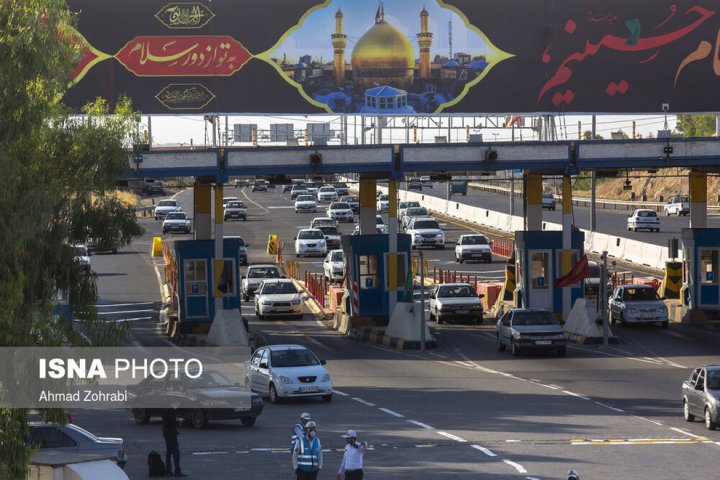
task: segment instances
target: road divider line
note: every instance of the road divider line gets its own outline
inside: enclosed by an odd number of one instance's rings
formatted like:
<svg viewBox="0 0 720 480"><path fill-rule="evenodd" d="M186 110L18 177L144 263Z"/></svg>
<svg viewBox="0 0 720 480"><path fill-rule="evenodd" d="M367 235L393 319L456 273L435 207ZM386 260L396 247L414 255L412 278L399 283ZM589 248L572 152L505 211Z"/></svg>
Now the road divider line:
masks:
<svg viewBox="0 0 720 480"><path fill-rule="evenodd" d="M664 425L662 423L654 420L649 419L645 417L639 416L634 416L634 417L642 420L647 421L656 425L660 426Z"/></svg>
<svg viewBox="0 0 720 480"><path fill-rule="evenodd" d="M430 430L434 430L434 427L431 426L415 420L408 420L406 421L422 428Z"/></svg>
<svg viewBox="0 0 720 480"><path fill-rule="evenodd" d="M386 408L379 408L379 410L389 414L398 418L404 418L404 415L398 413Z"/></svg>
<svg viewBox="0 0 720 480"><path fill-rule="evenodd" d="M495 453L488 449L479 445L471 445L471 447L480 451L486 455L490 457L494 457L498 456Z"/></svg>
<svg viewBox="0 0 720 480"><path fill-rule="evenodd" d="M100 304L94 305L95 307L100 308L117 307L130 306L151 305L152 305L156 302L137 302L133 303L128 303L106 304Z"/></svg>
<svg viewBox="0 0 720 480"><path fill-rule="evenodd" d="M693 438L700 439L705 439L705 437L693 434L684 430L678 428L672 427L669 428L672 430L681 433L684 435L687 435Z"/></svg>
<svg viewBox="0 0 720 480"><path fill-rule="evenodd" d="M467 443L467 440L444 431L437 431L438 434L455 441L462 443Z"/></svg>
<svg viewBox="0 0 720 480"><path fill-rule="evenodd" d="M244 189L243 188L242 193L247 200L266 212L266 213L270 213L270 211L269 210L253 200L248 196Z"/></svg>
<svg viewBox="0 0 720 480"><path fill-rule="evenodd" d="M617 412L624 413L625 413L625 411L621 409L613 407L609 405L596 401L595 403L599 405L610 409Z"/></svg>
<svg viewBox="0 0 720 480"><path fill-rule="evenodd" d="M121 313L129 314L130 313L143 313L152 312L155 310L153 309L144 309L140 310L121 310L111 311L99 312L96 314L101 315L111 315Z"/></svg>
<svg viewBox="0 0 720 480"><path fill-rule="evenodd" d="M341 396L346 397L350 396L350 394L336 390L333 390L333 393Z"/></svg>
<svg viewBox="0 0 720 480"><path fill-rule="evenodd" d="M572 396L583 399L584 400L591 400L590 398L583 396L567 390L563 390L563 393L565 393Z"/></svg>
<svg viewBox="0 0 720 480"><path fill-rule="evenodd" d="M521 465L517 463L507 459L503 459L503 462L511 466L516 469L519 473L527 473L527 470Z"/></svg>
<svg viewBox="0 0 720 480"><path fill-rule="evenodd" d="M365 405L372 407L376 407L376 405L372 403L357 397L352 397L352 400L356 401Z"/></svg>

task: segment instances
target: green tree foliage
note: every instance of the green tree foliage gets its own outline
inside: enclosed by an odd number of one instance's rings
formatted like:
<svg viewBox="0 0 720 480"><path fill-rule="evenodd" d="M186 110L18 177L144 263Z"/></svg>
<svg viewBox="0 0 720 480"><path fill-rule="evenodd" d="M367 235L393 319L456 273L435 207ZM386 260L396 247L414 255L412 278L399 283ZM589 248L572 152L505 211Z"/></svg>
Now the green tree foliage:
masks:
<svg viewBox="0 0 720 480"><path fill-rule="evenodd" d="M677 121L676 130L688 137L711 137L715 135L716 131L716 115L677 115Z"/></svg>
<svg viewBox="0 0 720 480"><path fill-rule="evenodd" d="M583 132L583 140L589 140L593 139L592 136L592 132L591 130L587 130ZM601 135L596 133L594 139L597 140L601 140L605 138Z"/></svg>
<svg viewBox="0 0 720 480"><path fill-rule="evenodd" d="M128 153L138 116L127 99L120 99L112 110L101 100L87 106L83 117L73 116L61 103L69 81L69 73L80 55L73 41L72 19L64 0L0 0L0 148L0 315L0 346L56 346L79 341L78 333L69 331L67 324L53 314L53 298L68 297L76 317L85 325L85 332L95 346L117 343L124 331L97 321L97 292L95 276L82 273L73 260L72 243L83 242L90 236L114 240L121 246L143 231L137 222L133 208L108 195L120 174L128 168ZM0 479L24 480L32 450L23 443L27 432L27 411L20 409L0 409ZM64 421L64 413L58 409L42 412L49 420ZM0 385L1 390L14 385Z"/></svg>

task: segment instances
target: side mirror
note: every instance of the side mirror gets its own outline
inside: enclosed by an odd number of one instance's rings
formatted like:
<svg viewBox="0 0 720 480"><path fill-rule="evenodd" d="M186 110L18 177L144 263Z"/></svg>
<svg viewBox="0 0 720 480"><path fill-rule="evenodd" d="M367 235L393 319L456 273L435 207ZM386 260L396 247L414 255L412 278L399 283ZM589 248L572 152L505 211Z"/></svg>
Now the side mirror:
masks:
<svg viewBox="0 0 720 480"><path fill-rule="evenodd" d="M284 279L288 277L285 275L281 275L281 277L279 277Z"/></svg>
<svg viewBox="0 0 720 480"><path fill-rule="evenodd" d="M482 294L478 294L479 299L480 298L484 298L485 296L485 294L481 293Z"/></svg>
<svg viewBox="0 0 720 480"><path fill-rule="evenodd" d="M240 275L242 276L239 278L244 279L247 277L245 275Z"/></svg>
<svg viewBox="0 0 720 480"><path fill-rule="evenodd" d="M322 365L326 365L327 361L326 363L326 360L320 360L320 364Z"/></svg>
<svg viewBox="0 0 720 480"><path fill-rule="evenodd" d="M659 299L664 300L668 299L667 298L666 296L663 296Z"/></svg>
<svg viewBox="0 0 720 480"><path fill-rule="evenodd" d="M297 237L293 237L293 240L297 240Z"/></svg>
<svg viewBox="0 0 720 480"><path fill-rule="evenodd" d="M248 243L245 244L246 248L250 248L251 245Z"/></svg>
<svg viewBox="0 0 720 480"><path fill-rule="evenodd" d="M266 361L264 362L260 362L259 367L262 368L268 368L268 365Z"/></svg>

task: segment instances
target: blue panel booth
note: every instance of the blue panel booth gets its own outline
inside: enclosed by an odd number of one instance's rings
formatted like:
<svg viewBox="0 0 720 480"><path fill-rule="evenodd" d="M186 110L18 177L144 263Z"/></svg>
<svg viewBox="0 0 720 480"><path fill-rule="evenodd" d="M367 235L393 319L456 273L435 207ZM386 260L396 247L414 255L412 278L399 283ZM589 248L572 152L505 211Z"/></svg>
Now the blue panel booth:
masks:
<svg viewBox="0 0 720 480"><path fill-rule="evenodd" d="M388 241L388 235L376 234L372 235L355 235L342 237L342 243L347 273L347 288L350 293L353 316L374 317L377 324L387 324L389 318L388 277L389 258L387 253L389 248ZM405 234L398 234L397 246L398 254L397 260L398 268L396 283L398 301L402 300L404 292L404 286L411 263L411 245L410 236Z"/></svg>
<svg viewBox="0 0 720 480"><path fill-rule="evenodd" d="M180 240L174 242L170 250L177 266L177 302L180 333L207 333L215 315L214 279L216 278L214 268L214 240ZM224 285L223 309L240 309L239 281L240 276L238 256L241 246L236 238L224 238L223 243L223 254L224 266L223 271L218 273L219 284Z"/></svg>
<svg viewBox="0 0 720 480"><path fill-rule="evenodd" d="M522 307L548 309L559 315L562 311L562 289L553 289L553 282L561 276L562 236L562 231L516 231L515 235L516 249L516 271L518 291L516 291L516 304ZM572 262L573 266L584 255L584 235L582 231L574 230L571 237ZM571 305L579 298L584 298L584 281L571 285Z"/></svg>
<svg viewBox="0 0 720 480"><path fill-rule="evenodd" d="M686 285L687 305L694 310L710 310L717 311L720 307L720 275L719 268L720 246L720 228L681 228L681 235L687 271Z"/></svg>

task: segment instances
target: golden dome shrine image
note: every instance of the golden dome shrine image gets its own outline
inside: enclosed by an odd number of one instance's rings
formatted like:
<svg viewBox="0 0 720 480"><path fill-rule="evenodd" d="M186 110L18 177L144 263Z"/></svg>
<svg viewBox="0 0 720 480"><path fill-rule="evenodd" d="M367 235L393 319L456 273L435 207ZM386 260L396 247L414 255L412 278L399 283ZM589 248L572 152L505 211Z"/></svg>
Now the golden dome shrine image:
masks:
<svg viewBox="0 0 720 480"><path fill-rule="evenodd" d="M413 82L415 63L415 54L414 49L408 38L392 25L384 21L374 25L359 39L352 52L351 62L354 87L361 91L381 85L386 85L407 90L411 88Z"/></svg>

